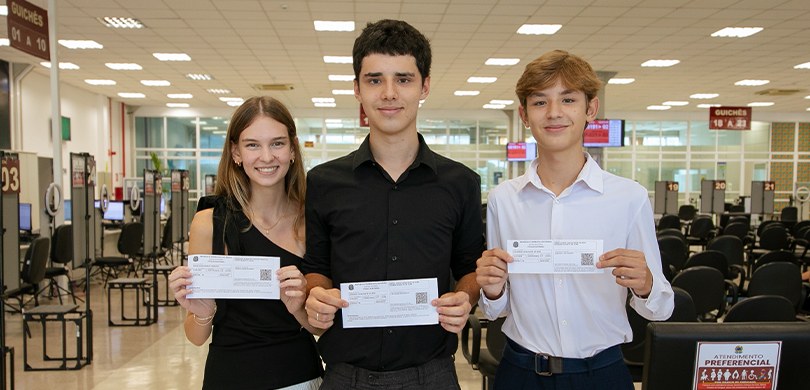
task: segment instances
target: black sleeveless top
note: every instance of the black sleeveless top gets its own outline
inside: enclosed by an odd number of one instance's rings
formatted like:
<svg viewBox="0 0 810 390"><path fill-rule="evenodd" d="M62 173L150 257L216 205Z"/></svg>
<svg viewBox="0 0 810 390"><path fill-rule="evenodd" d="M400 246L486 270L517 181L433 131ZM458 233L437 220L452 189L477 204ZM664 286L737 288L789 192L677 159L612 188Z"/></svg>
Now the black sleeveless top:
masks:
<svg viewBox="0 0 810 390"><path fill-rule="evenodd" d="M217 299L217 311L213 321L212 339L206 363L203 389L276 389L307 381L322 375L323 370L313 336L303 328L280 300L236 299ZM214 207L214 254L224 254L224 243L232 255L278 256L282 267L289 265L300 266L302 259L273 243L254 227L242 232L249 222L241 211L218 198Z"/></svg>

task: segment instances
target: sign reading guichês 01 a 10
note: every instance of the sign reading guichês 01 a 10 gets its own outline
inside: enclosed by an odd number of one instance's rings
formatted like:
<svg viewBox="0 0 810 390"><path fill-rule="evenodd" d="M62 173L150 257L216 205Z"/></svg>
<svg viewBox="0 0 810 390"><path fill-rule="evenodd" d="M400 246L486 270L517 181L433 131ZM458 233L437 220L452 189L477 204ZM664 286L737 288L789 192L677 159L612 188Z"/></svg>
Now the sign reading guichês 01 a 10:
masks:
<svg viewBox="0 0 810 390"><path fill-rule="evenodd" d="M8 15L7 19L8 35L10 46L50 62L48 26L48 18L46 10L28 2L23 0L8 0Z"/></svg>

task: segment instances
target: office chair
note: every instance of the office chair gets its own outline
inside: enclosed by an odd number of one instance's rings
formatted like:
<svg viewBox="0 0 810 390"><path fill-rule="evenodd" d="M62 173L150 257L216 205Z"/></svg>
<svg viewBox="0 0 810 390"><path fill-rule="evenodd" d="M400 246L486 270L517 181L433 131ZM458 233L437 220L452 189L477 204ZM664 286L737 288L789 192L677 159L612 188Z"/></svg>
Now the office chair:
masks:
<svg viewBox="0 0 810 390"><path fill-rule="evenodd" d="M671 235L667 236L661 236L657 238L659 249L662 255L663 266L665 266L672 276L681 271L685 264L688 257L688 246L685 240L675 235Z"/></svg>
<svg viewBox="0 0 810 390"><path fill-rule="evenodd" d="M695 306L695 311L694 315L701 321L716 321L716 319L724 314L727 306L727 298L732 297L732 302L736 302L736 287L724 278L723 274L718 270L714 268L706 266L694 266L683 270L672 280L672 286L680 288L686 291L691 297Z"/></svg>
<svg viewBox="0 0 810 390"><path fill-rule="evenodd" d="M117 244L118 251L123 256L108 256L97 258L92 264L100 269L103 279L103 285L106 286L109 279L118 277L118 270L123 267L128 267L129 271L133 271L133 259L136 258L142 246L144 230L142 222L131 222L126 224L122 227Z"/></svg>
<svg viewBox="0 0 810 390"><path fill-rule="evenodd" d="M44 280L50 248L50 237L38 237L32 241L24 256L23 266L20 274L21 282L19 287L3 293L3 302L11 309L16 312L22 313L23 308L33 300L35 302L35 306L39 306L38 295L41 290L38 290L39 283ZM18 302L20 307L16 307L6 302L8 298L15 298ZM24 299L24 294L32 294L32 297L26 301Z"/></svg>
<svg viewBox="0 0 810 390"><path fill-rule="evenodd" d="M802 307L806 294L805 287L802 282L800 269L795 263L781 261L765 264L757 268L752 275L747 290L747 294L748 298L763 295L776 295L784 297L790 301L795 313Z"/></svg>
<svg viewBox="0 0 810 390"><path fill-rule="evenodd" d="M492 388L499 363L503 355L503 351L506 343L506 338L501 329L506 317L502 317L492 321L480 320L474 314L470 314L461 335L462 352L464 356L474 369L479 371L482 376L482 390L487 390ZM485 341L486 349L481 349L481 342L482 328L486 330ZM468 340L472 334L472 341Z"/></svg>
<svg viewBox="0 0 810 390"><path fill-rule="evenodd" d="M745 252L743 241L738 237L730 235L721 235L711 240L707 245L707 250L712 250L720 252L724 255L727 263L728 269L726 274L726 278L733 281L739 276L741 281L737 284L738 290L744 286L746 281Z"/></svg>
<svg viewBox="0 0 810 390"><path fill-rule="evenodd" d="M46 268L45 274L45 278L49 280L49 289L57 294L60 304L63 304L62 297L62 291L71 296L74 304L76 304L77 299L71 288L66 289L62 287L57 283L56 278L60 276L64 276L68 278L68 285L70 285L70 272L66 265L72 262L73 258L73 232L72 225L61 225L55 229L51 243L51 249L50 253L51 267Z"/></svg>
<svg viewBox="0 0 810 390"><path fill-rule="evenodd" d="M722 322L768 322L791 321L796 321L795 310L792 302L783 296L771 295L761 295L741 300L730 308Z"/></svg>
<svg viewBox="0 0 810 390"><path fill-rule="evenodd" d="M657 230L665 229L669 228L680 229L681 227L681 223L680 219L677 215L671 214L666 215L662 216L658 223Z"/></svg>

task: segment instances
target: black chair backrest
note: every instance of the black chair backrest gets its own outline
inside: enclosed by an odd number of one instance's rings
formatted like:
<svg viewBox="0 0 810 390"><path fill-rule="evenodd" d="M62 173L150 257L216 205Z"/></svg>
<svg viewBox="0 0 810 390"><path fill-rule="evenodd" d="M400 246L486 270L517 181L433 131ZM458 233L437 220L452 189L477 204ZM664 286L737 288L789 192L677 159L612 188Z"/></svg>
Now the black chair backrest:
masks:
<svg viewBox="0 0 810 390"><path fill-rule="evenodd" d="M696 316L701 316L716 310L722 312L725 305L725 288L724 275L718 270L714 268L705 266L696 266L682 270L672 281L672 287L678 287L684 290L691 296L695 306Z"/></svg>
<svg viewBox="0 0 810 390"><path fill-rule="evenodd" d="M760 267L767 264L778 262L784 262L792 264L796 264L796 258L793 252L788 251L784 250L775 250L766 253L757 258L752 267L752 272L754 272Z"/></svg>
<svg viewBox="0 0 810 390"><path fill-rule="evenodd" d="M791 232L795 235L797 235L799 231L806 227L810 227L810 220L805 220L797 222L795 225L794 224L791 228Z"/></svg>
<svg viewBox="0 0 810 390"><path fill-rule="evenodd" d="M667 322L697 322L695 304L690 295L686 290L678 287L672 287L674 294L674 310Z"/></svg>
<svg viewBox="0 0 810 390"><path fill-rule="evenodd" d="M129 257L133 257L137 255L142 246L144 231L143 223L137 222L131 222L123 225L117 244L118 251L125 256Z"/></svg>
<svg viewBox="0 0 810 390"><path fill-rule="evenodd" d="M38 237L32 241L25 254L23 267L21 274L21 278L23 282L33 285L39 284L44 278L47 266L47 262L49 258L50 246L50 237Z"/></svg>
<svg viewBox="0 0 810 390"><path fill-rule="evenodd" d="M693 220L688 234L689 237L704 239L713 231L715 227L712 218L708 216L701 216Z"/></svg>
<svg viewBox="0 0 810 390"><path fill-rule="evenodd" d="M669 236L673 236L678 237L685 243L687 243L686 237L683 232L679 229L672 228L668 228L666 229L662 229L657 232L657 237Z"/></svg>
<svg viewBox="0 0 810 390"><path fill-rule="evenodd" d="M731 222L722 230L722 235L729 236L735 236L741 240L745 239L748 235L750 231L748 224L740 222Z"/></svg>
<svg viewBox="0 0 810 390"><path fill-rule="evenodd" d="M785 228L785 225L780 222L781 221L773 220L767 220L760 223L760 224L757 228L757 234L756 232L757 237L760 237L763 231L770 228L779 227Z"/></svg>
<svg viewBox="0 0 810 390"><path fill-rule="evenodd" d="M488 322L486 329L486 343L488 351L498 363L501 360L506 342L506 337L501 329L506 317L502 317Z"/></svg>
<svg viewBox="0 0 810 390"><path fill-rule="evenodd" d="M744 205L740 204L735 204L737 205L732 205L729 210L731 212L741 212L739 213L745 212L745 208Z"/></svg>
<svg viewBox="0 0 810 390"><path fill-rule="evenodd" d="M735 236L729 235L724 235L713 238L707 245L707 250L713 250L718 251L724 254L728 265L744 265L744 245L741 239Z"/></svg>
<svg viewBox="0 0 810 390"><path fill-rule="evenodd" d="M787 206L782 209L780 213L780 221L785 222L791 223L795 223L798 219L798 208L794 206Z"/></svg>
<svg viewBox="0 0 810 390"><path fill-rule="evenodd" d="M680 219L686 221L690 221L694 218L697 213L696 207L690 204L688 204L679 206L678 215Z"/></svg>
<svg viewBox="0 0 810 390"><path fill-rule="evenodd" d="M676 215L670 214L662 216L658 223L657 228L658 230L672 228L676 229L680 229L681 225L680 218Z"/></svg>
<svg viewBox="0 0 810 390"><path fill-rule="evenodd" d="M167 220L162 232L161 243L161 249L170 249L172 245L172 229L171 225L172 223L172 219L170 216Z"/></svg>
<svg viewBox="0 0 810 390"><path fill-rule="evenodd" d="M802 288L801 271L798 265L790 262L774 262L760 266L754 271L752 276L748 285L748 296L751 297L762 295L776 295L784 297L791 301L794 311L798 310L798 306L802 299Z"/></svg>
<svg viewBox="0 0 810 390"><path fill-rule="evenodd" d="M659 249L662 254L662 258L668 265L672 265L675 272L680 271L685 265L688 254L688 245L682 238L672 235L667 236L659 236L658 241Z"/></svg>
<svg viewBox="0 0 810 390"><path fill-rule="evenodd" d="M785 297L773 295L759 295L742 300L738 302L730 308L722 322L768 322L791 321L796 321L795 310L793 304Z"/></svg>
<svg viewBox="0 0 810 390"><path fill-rule="evenodd" d="M729 271L728 263L725 256L722 252L715 250L706 250L694 254L687 259L684 269L686 269L698 266L704 266L711 267L718 270L723 274L724 278L728 277Z"/></svg>
<svg viewBox="0 0 810 390"><path fill-rule="evenodd" d="M758 246L763 249L772 250L786 249L789 243L788 234L788 230L782 225L770 227L763 230L759 236L759 242Z"/></svg>
<svg viewBox="0 0 810 390"><path fill-rule="evenodd" d="M50 254L52 263L65 264L70 263L73 258L73 236L72 225L61 225L55 229L51 244L52 244Z"/></svg>

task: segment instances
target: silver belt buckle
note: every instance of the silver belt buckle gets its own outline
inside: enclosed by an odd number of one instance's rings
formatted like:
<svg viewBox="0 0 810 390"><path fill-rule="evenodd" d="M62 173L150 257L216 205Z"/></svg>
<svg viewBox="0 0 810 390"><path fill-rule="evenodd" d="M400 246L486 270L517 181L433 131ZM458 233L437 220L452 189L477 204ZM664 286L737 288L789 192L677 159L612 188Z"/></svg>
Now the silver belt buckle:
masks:
<svg viewBox="0 0 810 390"><path fill-rule="evenodd" d="M562 359L543 353L535 353L535 374L543 376L551 376L554 374L558 374L562 373ZM539 369L540 365L539 362L541 359L547 361L548 370L544 371Z"/></svg>

